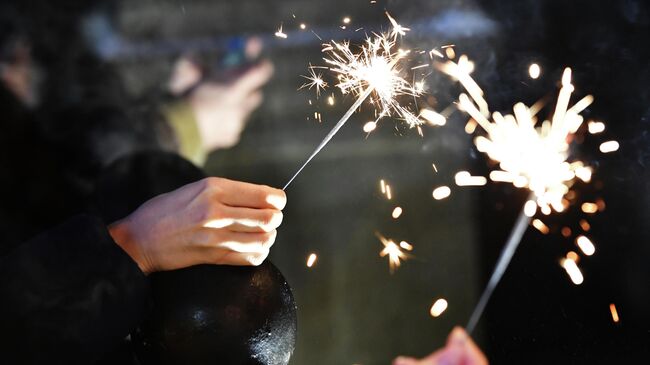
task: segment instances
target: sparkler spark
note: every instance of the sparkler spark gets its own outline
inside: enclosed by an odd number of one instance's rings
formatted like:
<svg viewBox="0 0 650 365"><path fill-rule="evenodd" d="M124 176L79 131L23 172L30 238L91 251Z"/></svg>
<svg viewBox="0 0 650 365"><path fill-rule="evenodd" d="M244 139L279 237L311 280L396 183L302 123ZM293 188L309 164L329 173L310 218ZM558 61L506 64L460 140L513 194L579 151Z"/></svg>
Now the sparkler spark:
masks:
<svg viewBox="0 0 650 365"><path fill-rule="evenodd" d="M370 103L377 108L377 120L386 117L393 116L403 120L411 127L416 127L424 123L419 117L398 102L396 98L406 95L416 97L423 92L412 85L403 77L400 63L411 51L396 49L397 37L404 34L409 29L401 26L387 13L393 27L391 34L374 34L366 39L365 43L359 47L359 51L355 52L349 42L332 42L325 44L323 50L328 56L324 58L329 70L337 77L338 81L336 85L343 94L350 94L356 96L356 101L341 118L287 183L282 189L286 189L315 156L321 151L366 99L370 98ZM312 75L313 79L322 80L318 75Z"/></svg>
<svg viewBox="0 0 650 365"><path fill-rule="evenodd" d="M309 82L302 85L299 89L307 88L310 90L314 87L318 98L320 95L321 91L325 90L328 86L327 82L324 81L322 77L322 73L317 73L314 67L310 65L309 70L310 75L306 76L301 76L309 81Z"/></svg>
<svg viewBox="0 0 650 365"><path fill-rule="evenodd" d="M400 245L396 244L393 240L388 239L377 233L377 236L383 245L384 247L380 253L380 257L384 257L388 256L390 273L392 274L401 264L401 260L405 260L409 258L409 255L405 253L401 250Z"/></svg>
<svg viewBox="0 0 650 365"><path fill-rule="evenodd" d="M311 268L315 263L318 257L317 256L315 253L311 253L308 257L307 262L306 264L308 268Z"/></svg>
<svg viewBox="0 0 650 365"><path fill-rule="evenodd" d="M464 55L459 58L458 63L451 61L436 64L437 68L460 82L467 92L459 95L459 108L467 113L487 134L476 137L475 144L478 150L485 153L499 164L499 169L490 172L490 180L512 183L516 188L525 188L530 191L530 195L503 249L488 283L467 325L467 332L472 333L490 297L508 266L527 228L538 209L545 215L564 211L569 205L568 195L572 186L579 180L586 182L591 181L592 170L581 161L572 161L569 152L572 138L583 123L584 118L579 114L593 102L593 97L589 94L570 107L570 100L574 87L571 83L571 68L565 68L562 78L562 84L552 116L538 125L537 113L544 107L541 102L530 106L520 103L514 105L512 114L490 113L483 91L470 76L474 66ZM582 283L583 277L575 261L568 256L560 262L577 286ZM576 242L586 255L593 254L593 243L583 236ZM548 227L538 220L534 220L534 226L543 233L548 233ZM539 69L531 66L529 71L532 78L539 77ZM612 143L604 149L609 152L619 148ZM572 234L569 228L561 232L566 236ZM588 205L589 210L597 211L592 207ZM588 212L583 203L583 211Z"/></svg>
<svg viewBox="0 0 650 365"><path fill-rule="evenodd" d="M435 317L439 317L446 310L448 306L448 302L445 299L441 298L434 302L430 310L430 312L431 316Z"/></svg>
<svg viewBox="0 0 650 365"><path fill-rule="evenodd" d="M275 36L279 38L283 38L285 39L287 38L287 34L283 32L283 26L284 25L280 24L278 31L275 32Z"/></svg>

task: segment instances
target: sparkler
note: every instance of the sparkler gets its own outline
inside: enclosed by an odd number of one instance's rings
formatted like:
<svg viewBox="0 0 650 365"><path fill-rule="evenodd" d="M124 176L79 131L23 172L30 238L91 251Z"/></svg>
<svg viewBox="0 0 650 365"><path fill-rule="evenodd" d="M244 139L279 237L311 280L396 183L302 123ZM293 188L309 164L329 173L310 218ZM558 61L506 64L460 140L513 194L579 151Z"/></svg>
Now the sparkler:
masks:
<svg viewBox="0 0 650 365"><path fill-rule="evenodd" d="M474 330L492 294L506 270L519 244L538 209L544 214L564 211L570 203L565 197L578 179L587 183L591 181L592 170L581 161L570 161L569 145L584 120L580 113L594 101L590 94L569 107L570 99L574 88L571 82L571 68L564 69L562 83L552 117L538 125L537 113L543 108L542 102L529 107L522 103L516 103L511 114L492 113L490 121L490 112L482 90L470 76L474 66L465 56L461 56L457 63L450 61L437 64L438 68L459 81L467 91L459 96L459 108L465 111L486 132L486 136L480 136L475 139L477 149L499 163L499 169L491 172L490 177L493 181L508 182L519 188L527 188L530 192L530 197L520 213L503 249L488 283L465 328L470 333ZM582 283L582 276L574 260L567 258L561 262L575 284ZM582 236L576 242L586 255L594 252L593 244L586 237ZM538 219L534 224L543 234L549 229ZM531 70L531 77L539 76L537 70ZM611 151L618 147L611 144Z"/></svg>
<svg viewBox="0 0 650 365"><path fill-rule="evenodd" d="M411 127L419 126L422 122L419 117L398 103L397 98L404 95L417 96L421 94L422 90L411 85L401 74L400 63L410 52L396 48L398 36L404 35L409 29L401 26L387 13L394 30L389 34L376 34L367 38L364 45L360 46L359 52L355 53L349 42L338 43L334 41L324 45L323 52L327 53L329 57L324 58L327 68L337 76L338 80L337 86L343 94L351 94L356 96L356 101L339 120L304 163L285 185L283 190L287 188L309 163L328 143L366 99L370 98L372 103L377 109L377 121L384 117L395 116L403 120ZM309 78L311 87L325 87L324 82L319 75L313 73Z"/></svg>

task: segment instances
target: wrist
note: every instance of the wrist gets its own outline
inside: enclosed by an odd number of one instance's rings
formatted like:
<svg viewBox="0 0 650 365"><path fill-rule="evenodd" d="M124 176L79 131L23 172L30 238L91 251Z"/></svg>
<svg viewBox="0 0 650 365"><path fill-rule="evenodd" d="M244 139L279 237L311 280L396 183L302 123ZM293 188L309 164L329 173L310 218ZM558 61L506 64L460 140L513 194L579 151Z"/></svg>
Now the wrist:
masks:
<svg viewBox="0 0 650 365"><path fill-rule="evenodd" d="M144 274L148 275L151 271L143 258L135 239L129 223L128 219L122 219L113 223L108 226L108 230L115 243L123 249L133 260Z"/></svg>

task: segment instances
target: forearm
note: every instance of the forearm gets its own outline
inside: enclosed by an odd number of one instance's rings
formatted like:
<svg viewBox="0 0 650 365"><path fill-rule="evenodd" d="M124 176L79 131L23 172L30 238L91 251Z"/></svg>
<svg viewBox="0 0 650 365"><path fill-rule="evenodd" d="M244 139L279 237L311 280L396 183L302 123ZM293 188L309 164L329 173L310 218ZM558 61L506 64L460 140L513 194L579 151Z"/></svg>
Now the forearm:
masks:
<svg viewBox="0 0 650 365"><path fill-rule="evenodd" d="M103 223L99 219L87 216L79 216L23 244L6 256L0 259L0 292L4 293L0 306L0 326L3 330L0 343L3 353L20 357L20 363L74 363L78 362L91 363L127 335L140 321L146 305L147 291L147 279L134 261L113 240Z"/></svg>

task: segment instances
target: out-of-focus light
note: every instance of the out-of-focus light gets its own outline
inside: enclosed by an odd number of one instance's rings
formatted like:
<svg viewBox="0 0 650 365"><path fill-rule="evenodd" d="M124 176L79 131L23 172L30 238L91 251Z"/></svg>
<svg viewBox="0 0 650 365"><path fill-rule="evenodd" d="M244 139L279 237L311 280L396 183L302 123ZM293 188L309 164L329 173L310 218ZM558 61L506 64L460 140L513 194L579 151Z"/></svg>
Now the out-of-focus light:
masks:
<svg viewBox="0 0 650 365"><path fill-rule="evenodd" d="M581 250L586 256L590 256L594 254L595 252L595 247L589 238L585 236L581 235L576 238L576 243Z"/></svg>
<svg viewBox="0 0 650 365"><path fill-rule="evenodd" d="M281 24L277 32L275 32L275 36L279 38L283 38L286 39L288 35L283 32L283 25Z"/></svg>
<svg viewBox="0 0 650 365"><path fill-rule="evenodd" d="M616 141L609 141L602 143L600 146L600 151L603 153L609 153L614 152L618 150L620 146L618 142Z"/></svg>
<svg viewBox="0 0 650 365"><path fill-rule="evenodd" d="M531 200L529 200L525 203L524 208L524 214L528 217L533 217L536 213L537 209L537 205L535 201Z"/></svg>
<svg viewBox="0 0 650 365"><path fill-rule="evenodd" d="M620 320L616 306L614 303L611 303L610 306L610 310L612 317L612 319L614 323L618 323Z"/></svg>
<svg viewBox="0 0 650 365"><path fill-rule="evenodd" d="M451 193L450 187L446 186L440 186L433 190L433 191L432 195L435 200L442 200L449 197Z"/></svg>
<svg viewBox="0 0 650 365"><path fill-rule="evenodd" d="M300 29L305 30L307 26L306 25L305 23L301 23L300 25Z"/></svg>
<svg viewBox="0 0 650 365"><path fill-rule="evenodd" d="M584 213L589 214L595 214L597 211L598 213L598 205L594 203L588 202L586 202L581 205L581 209Z"/></svg>
<svg viewBox="0 0 650 365"><path fill-rule="evenodd" d="M575 261L569 258L567 258L562 260L561 264L569 276L571 280L575 285L579 285L583 283L584 278L580 270Z"/></svg>
<svg viewBox="0 0 650 365"><path fill-rule="evenodd" d="M475 131L477 126L478 126L477 122L473 119L470 119L465 126L465 132L468 134L473 134Z"/></svg>
<svg viewBox="0 0 650 365"><path fill-rule="evenodd" d="M572 232L572 230L568 227L564 227L561 229L561 233L563 237L567 238L571 236Z"/></svg>
<svg viewBox="0 0 650 365"><path fill-rule="evenodd" d="M400 217L403 211L401 207L395 207L392 213L392 218L397 219Z"/></svg>
<svg viewBox="0 0 650 365"><path fill-rule="evenodd" d="M350 24L351 20L351 18L349 17L344 17L342 21L344 25L345 24Z"/></svg>
<svg viewBox="0 0 650 365"><path fill-rule="evenodd" d="M538 79L541 73L541 70L540 66L536 63L532 63L529 67L529 74L532 79Z"/></svg>
<svg viewBox="0 0 650 365"><path fill-rule="evenodd" d="M444 49L446 50L445 51L446 55L449 59L454 59L456 56L455 52L453 48L454 47L448 47Z"/></svg>
<svg viewBox="0 0 650 365"><path fill-rule="evenodd" d="M387 184L386 187L386 196L388 200L391 200L392 198L392 193L390 185Z"/></svg>
<svg viewBox="0 0 650 365"><path fill-rule="evenodd" d="M384 180L382 178L380 181L380 186L382 194L386 194L386 184Z"/></svg>
<svg viewBox="0 0 650 365"><path fill-rule="evenodd" d="M603 122L591 121L589 122L588 123L588 130L590 134L595 134L602 133L605 129L605 125Z"/></svg>
<svg viewBox="0 0 650 365"><path fill-rule="evenodd" d="M331 107L332 106L335 104L335 100L334 97L330 96L328 98L328 103Z"/></svg>
<svg viewBox="0 0 650 365"><path fill-rule="evenodd" d="M430 312L431 316L435 317L439 317L446 310L448 306L448 302L445 299L441 298L435 301L432 306L430 310Z"/></svg>
<svg viewBox="0 0 650 365"><path fill-rule="evenodd" d="M314 265L317 259L317 255L315 253L311 253L308 257L306 265L310 268Z"/></svg>
<svg viewBox="0 0 650 365"><path fill-rule="evenodd" d="M370 133L376 129L376 122L372 121L365 123L363 127L363 131L366 133Z"/></svg>
<svg viewBox="0 0 650 365"><path fill-rule="evenodd" d="M591 227L589 223L585 220L583 219L579 221L579 223L581 227L585 232L589 231Z"/></svg>
<svg viewBox="0 0 650 365"><path fill-rule="evenodd" d="M540 220L538 219L534 219L531 224L543 234L548 234L550 230L549 227Z"/></svg>
<svg viewBox="0 0 650 365"><path fill-rule="evenodd" d="M428 109L422 109L420 112L420 117L421 117L425 120L431 125L436 126L444 126L446 123L446 118L442 115L432 110Z"/></svg>
<svg viewBox="0 0 650 365"><path fill-rule="evenodd" d="M472 176L469 172L465 171L459 171L455 176L455 183L459 186L483 186L487 184L487 178L480 176Z"/></svg>
<svg viewBox="0 0 650 365"><path fill-rule="evenodd" d="M405 241L401 241L399 245L402 248L408 251L412 251L413 250L413 246L409 244L409 243Z"/></svg>

